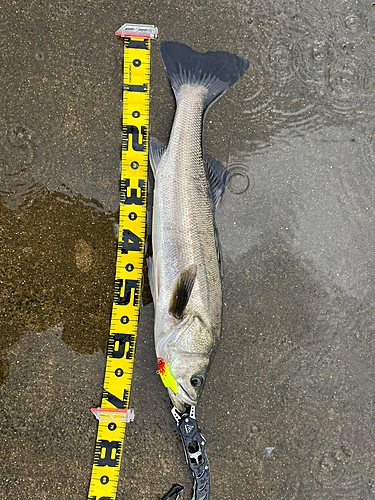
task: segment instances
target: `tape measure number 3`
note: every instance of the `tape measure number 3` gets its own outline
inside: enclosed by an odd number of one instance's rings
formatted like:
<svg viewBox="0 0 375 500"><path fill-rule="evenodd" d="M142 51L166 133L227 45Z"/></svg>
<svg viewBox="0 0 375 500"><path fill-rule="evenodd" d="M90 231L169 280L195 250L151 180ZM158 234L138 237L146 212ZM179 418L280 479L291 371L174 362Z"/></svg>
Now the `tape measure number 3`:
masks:
<svg viewBox="0 0 375 500"><path fill-rule="evenodd" d="M157 28L149 25L124 24L115 34L124 38L124 58L122 148L120 189L121 195L114 298L113 302L101 408L91 409L99 421L88 500L115 500L116 496L126 426L126 422L133 418L133 412L129 408L129 402L139 313L145 238L147 181L150 84L150 40L157 36Z"/></svg>

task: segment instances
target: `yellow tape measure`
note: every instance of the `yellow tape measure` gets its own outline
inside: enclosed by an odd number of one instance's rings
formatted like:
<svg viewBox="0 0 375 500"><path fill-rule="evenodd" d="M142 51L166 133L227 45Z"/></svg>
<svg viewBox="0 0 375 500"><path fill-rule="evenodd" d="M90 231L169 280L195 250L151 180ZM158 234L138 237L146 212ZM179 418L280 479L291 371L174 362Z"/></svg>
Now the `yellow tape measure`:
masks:
<svg viewBox="0 0 375 500"><path fill-rule="evenodd" d="M125 434L126 423L132 416L129 409L129 403L141 293L146 217L150 83L150 40L156 37L158 31L154 26L125 24L115 34L124 38L124 62L122 140L122 163L120 186L121 196L115 286L107 353L105 374L101 408L92 410L99 420L88 500L115 500Z"/></svg>

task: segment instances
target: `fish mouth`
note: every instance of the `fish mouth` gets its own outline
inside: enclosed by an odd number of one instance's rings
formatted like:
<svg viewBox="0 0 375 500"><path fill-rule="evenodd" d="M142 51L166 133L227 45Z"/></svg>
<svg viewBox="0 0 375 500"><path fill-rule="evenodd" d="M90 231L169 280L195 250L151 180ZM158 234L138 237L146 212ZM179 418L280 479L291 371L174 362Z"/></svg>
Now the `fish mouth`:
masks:
<svg viewBox="0 0 375 500"><path fill-rule="evenodd" d="M192 399L187 391L186 387L184 385L181 381L177 381L178 391L176 395L173 391L168 388L170 398L173 404L180 412L184 412L186 410L186 406L196 406L197 402L196 400Z"/></svg>

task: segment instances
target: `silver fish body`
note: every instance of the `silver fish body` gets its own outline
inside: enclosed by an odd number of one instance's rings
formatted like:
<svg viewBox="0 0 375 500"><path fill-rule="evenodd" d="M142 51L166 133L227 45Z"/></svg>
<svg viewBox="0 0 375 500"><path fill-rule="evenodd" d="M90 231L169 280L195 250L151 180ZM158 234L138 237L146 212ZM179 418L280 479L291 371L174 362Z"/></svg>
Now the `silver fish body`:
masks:
<svg viewBox="0 0 375 500"><path fill-rule="evenodd" d="M153 166L155 180L152 234L153 246L152 273L151 280L155 311L155 322L154 331L156 355L164 360L177 384L178 390L177 394L168 389L172 401L179 411L184 411L186 405L196 405L202 391L213 356L218 346L221 334L222 297L221 273L218 258L218 239L215 224L215 205L229 179L229 175L220 164L211 158L202 158L202 128L204 111L212 98L210 86L202 83L191 75L184 79L181 73L176 81L169 75L177 100L177 108L168 146L164 147L156 141L151 142L151 162ZM199 56L205 56L179 44L168 44L163 59L165 67L169 49L181 48ZM246 70L244 60L228 54L241 63L241 74Z"/></svg>

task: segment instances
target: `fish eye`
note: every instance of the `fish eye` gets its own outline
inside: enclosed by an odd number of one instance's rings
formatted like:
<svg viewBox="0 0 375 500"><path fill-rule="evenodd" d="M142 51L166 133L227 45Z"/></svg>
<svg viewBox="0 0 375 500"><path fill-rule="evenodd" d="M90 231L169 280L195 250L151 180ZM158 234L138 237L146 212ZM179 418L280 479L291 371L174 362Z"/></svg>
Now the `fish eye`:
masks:
<svg viewBox="0 0 375 500"><path fill-rule="evenodd" d="M191 385L194 387L199 387L203 384L204 380L203 376L199 374L195 375L193 375L190 380Z"/></svg>

